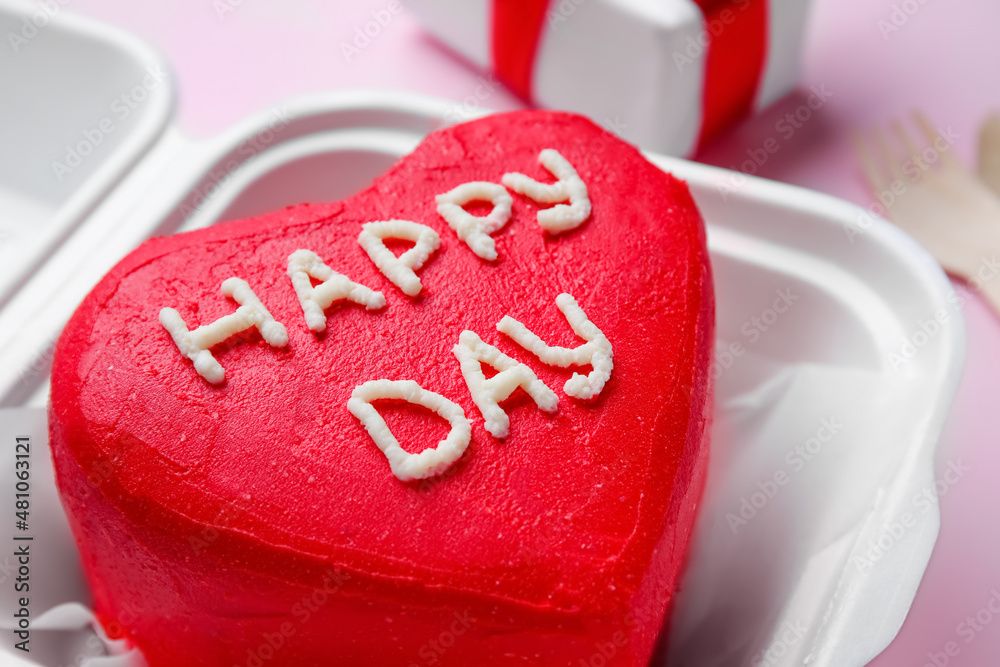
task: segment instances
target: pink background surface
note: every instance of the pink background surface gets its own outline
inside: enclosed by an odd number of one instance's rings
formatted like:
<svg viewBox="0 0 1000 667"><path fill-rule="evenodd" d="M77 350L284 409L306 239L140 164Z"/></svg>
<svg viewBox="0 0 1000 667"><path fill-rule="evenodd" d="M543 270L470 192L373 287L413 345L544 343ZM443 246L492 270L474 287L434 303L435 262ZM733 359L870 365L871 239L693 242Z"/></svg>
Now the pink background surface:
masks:
<svg viewBox="0 0 1000 667"><path fill-rule="evenodd" d="M974 162L977 128L987 112L1000 109L1000 2L983 0L817 0L808 28L799 96L789 97L734 130L703 152L698 159L721 166L739 168L749 150L777 137L781 148L766 162L757 175L821 190L867 206L872 202L847 141L852 129L882 124L919 106L938 124L958 132L957 152L970 166ZM411 15L399 15L349 63L339 49L387 0L316 2L281 0L67 0L66 7L130 30L162 50L174 65L180 97L179 122L194 137L217 133L245 116L301 93L350 88L401 89L461 100L473 94L479 75L423 34ZM971 667L1000 664L1000 615L984 610L1000 584L1000 485L996 481L1000 466L1000 320L981 300L971 299L964 308L968 331L968 355L964 379L938 451L938 469L943 473L954 460L972 468L941 498L942 526L939 540L910 615L896 640L872 665L955 665ZM793 137L785 139L774 126L814 86L824 85L834 96ZM878 21L891 19L895 5L914 12L897 31L883 36ZM498 110L522 106L510 93L498 88L484 103ZM979 613L978 629L960 634L960 624ZM957 656L944 655L948 642L954 642Z"/></svg>

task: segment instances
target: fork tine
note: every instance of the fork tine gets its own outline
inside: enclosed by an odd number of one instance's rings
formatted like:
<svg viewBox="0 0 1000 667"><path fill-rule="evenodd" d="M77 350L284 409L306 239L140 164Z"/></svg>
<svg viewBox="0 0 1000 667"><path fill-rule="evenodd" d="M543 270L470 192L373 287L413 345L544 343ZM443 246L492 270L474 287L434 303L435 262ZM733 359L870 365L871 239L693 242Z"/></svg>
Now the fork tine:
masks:
<svg viewBox="0 0 1000 667"><path fill-rule="evenodd" d="M876 193L886 190L886 185L882 173L878 166L874 157L863 135L857 131L851 132L851 140L856 154L861 164L866 177L874 192Z"/></svg>
<svg viewBox="0 0 1000 667"><path fill-rule="evenodd" d="M898 162L887 142L885 136L882 131L876 128L874 132L877 147L883 160L888 167L891 175L894 181L902 179L902 173Z"/></svg>
<svg viewBox="0 0 1000 667"><path fill-rule="evenodd" d="M903 145L908 154L910 159L920 164L924 163L915 144L908 132L903 122L899 118L894 118L890 123L901 144Z"/></svg>
<svg viewBox="0 0 1000 667"><path fill-rule="evenodd" d="M1000 195L1000 113L993 112L985 121L980 129L978 157L978 176L995 194Z"/></svg>
<svg viewBox="0 0 1000 667"><path fill-rule="evenodd" d="M951 152L951 146L941 152L934 143L941 137L927 117L921 110L914 110L913 115L916 123L920 128L924 134L929 145L933 146L944 166L955 169L962 169L961 165Z"/></svg>

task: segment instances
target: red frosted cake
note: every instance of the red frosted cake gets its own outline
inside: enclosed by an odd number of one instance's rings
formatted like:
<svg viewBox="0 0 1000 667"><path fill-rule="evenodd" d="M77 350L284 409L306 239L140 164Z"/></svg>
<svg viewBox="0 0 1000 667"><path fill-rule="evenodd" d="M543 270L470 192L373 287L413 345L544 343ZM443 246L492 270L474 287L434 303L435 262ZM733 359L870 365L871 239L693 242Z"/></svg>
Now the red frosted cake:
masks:
<svg viewBox="0 0 1000 667"><path fill-rule="evenodd" d="M494 665L645 666L651 657L681 571L707 464L714 315L712 283L702 221L685 184L648 163L639 152L578 115L518 111L437 131L365 191L341 203L293 207L261 217L147 242L117 265L81 304L58 343L52 376L51 437L58 482L103 624L125 632L153 667Z"/></svg>

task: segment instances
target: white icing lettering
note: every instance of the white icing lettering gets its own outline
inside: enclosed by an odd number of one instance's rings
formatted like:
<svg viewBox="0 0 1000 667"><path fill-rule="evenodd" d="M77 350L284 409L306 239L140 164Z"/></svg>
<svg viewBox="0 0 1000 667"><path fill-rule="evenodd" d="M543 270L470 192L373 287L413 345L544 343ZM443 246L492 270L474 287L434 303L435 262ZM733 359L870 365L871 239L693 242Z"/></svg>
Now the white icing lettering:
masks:
<svg viewBox="0 0 1000 667"><path fill-rule="evenodd" d="M312 332L323 332L326 328L326 316L324 311L336 301L345 300L364 306L369 311L382 309L385 305L385 300L382 294L352 281L345 276L334 271L328 266L312 251L300 249L289 256L287 273L303 310L307 326ZM310 278L322 281L320 285L313 286Z"/></svg>
<svg viewBox="0 0 1000 667"><path fill-rule="evenodd" d="M600 329L591 322L571 294L561 293L556 299L556 303L575 333L588 342L576 348L550 347L535 334L514 318L506 316L497 324L497 329L537 356L543 363L563 368L573 365L592 365L592 372L586 376L576 373L564 385L565 394L584 400L593 399L601 393L613 370L613 350L610 342Z"/></svg>
<svg viewBox="0 0 1000 667"><path fill-rule="evenodd" d="M539 224L543 229L555 233L567 231L576 228L590 216L591 208L587 187L574 168L563 156L554 149L543 149L539 156L539 162L559 180L552 184L543 184L523 174L514 172L505 174L502 179L503 184L519 194L525 195L539 203L547 204L556 203L556 206L538 211L537 218ZM560 202L570 201L568 205Z"/></svg>
<svg viewBox="0 0 1000 667"><path fill-rule="evenodd" d="M460 364L461 371L474 401L484 418L486 430L498 439L506 438L509 432L509 417L497 403L506 399L519 385L528 393L541 410L551 413L557 409L558 399L554 392L541 381L529 367L505 355L495 347L485 343L473 331L465 330L460 335L459 343L452 349ZM500 372L486 380L481 364L486 363Z"/></svg>
<svg viewBox="0 0 1000 667"><path fill-rule="evenodd" d="M382 273L408 296L416 296L422 290L422 284L415 271L423 266L431 254L439 247L440 241L438 234L428 226L405 220L392 220L366 223L358 238L359 243ZM415 245L397 257L383 244L386 237L412 241Z"/></svg>
<svg viewBox="0 0 1000 667"><path fill-rule="evenodd" d="M436 196L437 210L462 241L479 257L491 261L497 258L494 239L488 235L500 229L510 220L513 199L503 186L495 183L477 181L462 184L448 192ZM472 201L489 201L493 203L493 208L487 216L474 216L462 207Z"/></svg>
<svg viewBox="0 0 1000 667"><path fill-rule="evenodd" d="M165 306L159 313L159 321L170 334L181 353L193 361L196 370L204 379L213 384L221 384L225 379L225 371L211 353L211 348L238 333L256 327L266 342L277 349L288 344L288 334L284 326L276 321L244 280L232 277L222 283L221 292L241 305L234 313L224 316L213 322L191 331L177 310Z"/></svg>
<svg viewBox="0 0 1000 667"><path fill-rule="evenodd" d="M462 456L471 439L471 423L460 406L438 394L423 389L418 383L409 380L395 381L382 379L367 382L355 388L347 404L347 408L362 424L380 450L385 454L394 475L403 482L422 479L441 473ZM380 399L397 399L425 407L449 422L451 426L448 436L435 447L426 449L415 455L404 450L372 403Z"/></svg>

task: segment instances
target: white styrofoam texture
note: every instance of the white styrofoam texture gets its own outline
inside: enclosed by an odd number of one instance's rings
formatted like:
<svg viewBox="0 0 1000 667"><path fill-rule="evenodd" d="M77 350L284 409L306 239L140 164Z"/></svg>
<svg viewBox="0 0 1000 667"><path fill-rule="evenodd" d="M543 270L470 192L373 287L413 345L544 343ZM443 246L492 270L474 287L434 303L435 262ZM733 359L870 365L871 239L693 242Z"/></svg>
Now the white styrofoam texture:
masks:
<svg viewBox="0 0 1000 667"><path fill-rule="evenodd" d="M22 0L0 0L0 32L4 37L4 48L0 50L0 199L0 305L8 301L28 273L46 259L51 249L88 215L166 128L174 104L169 68L161 57L138 39L100 23L64 12L59 2L38 4Z"/></svg>
<svg viewBox="0 0 1000 667"><path fill-rule="evenodd" d="M747 352L720 375L712 460L705 503L673 624L675 665L742 665L781 641L783 623L797 623L806 628L775 665L863 665L890 642L909 607L936 538L938 512L929 512L867 573L857 572L851 560L918 491L933 483L933 449L959 379L964 340L957 312L898 374L887 366L887 354L946 303L949 283L917 244L885 222L877 222L851 244L846 231L858 220L856 207L809 191L754 179L742 180L734 192L731 172L653 155L658 164L687 180L707 222L718 296L718 336L721 343L744 342ZM278 115L289 120L275 130L275 110L263 112L213 142L195 146L170 131L89 222L60 248L57 259L25 286L29 303L12 303L0 312L0 334L11 332L4 322L20 322L20 358L1 340L0 357L32 368L31 343L51 339L85 293L117 259L148 235L199 227L220 220L263 213L291 203L340 199L357 191L438 125L449 104L410 96L358 94L291 101ZM783 466L786 449L805 442L831 414L845 423L821 464L805 468L736 536L724 519L756 485ZM791 288L799 299L752 345L742 328L772 305L775 291ZM28 395L14 382L7 397Z"/></svg>
<svg viewBox="0 0 1000 667"><path fill-rule="evenodd" d="M935 543L939 524L938 507L914 504L915 495L934 489L933 452L961 374L965 344L962 314L950 298L951 285L927 253L898 229L881 221L857 236L858 208L832 197L752 178L732 192L724 187L736 183L731 172L666 158L653 160L687 180L707 222L716 281L719 347L742 343L744 351L718 378L709 483L672 630L672 665L708 667L747 664L833 666L866 664L884 649L903 623ZM820 434L824 418L841 424L834 438L802 465L789 463L788 454ZM891 356L942 311L948 318L908 361L897 366ZM777 292L789 289L798 300L763 331L753 321L773 307ZM731 525L727 515L740 516L742 501L761 491L775 491L745 524ZM790 479L783 486L768 487L780 470ZM868 562L872 541L888 547ZM910 515L910 525L899 531L903 515Z"/></svg>

